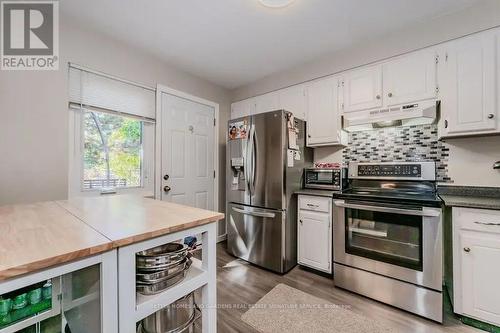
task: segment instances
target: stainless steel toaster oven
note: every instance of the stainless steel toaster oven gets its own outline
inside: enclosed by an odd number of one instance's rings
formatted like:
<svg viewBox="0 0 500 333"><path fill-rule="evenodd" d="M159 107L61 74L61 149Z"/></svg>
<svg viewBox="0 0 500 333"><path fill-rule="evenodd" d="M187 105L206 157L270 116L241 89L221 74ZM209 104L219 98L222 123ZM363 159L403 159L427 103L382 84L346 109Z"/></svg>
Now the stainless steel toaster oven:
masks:
<svg viewBox="0 0 500 333"><path fill-rule="evenodd" d="M326 169L312 168L304 169L304 188L332 190L337 191L341 190L346 187L347 183L347 169L345 168Z"/></svg>

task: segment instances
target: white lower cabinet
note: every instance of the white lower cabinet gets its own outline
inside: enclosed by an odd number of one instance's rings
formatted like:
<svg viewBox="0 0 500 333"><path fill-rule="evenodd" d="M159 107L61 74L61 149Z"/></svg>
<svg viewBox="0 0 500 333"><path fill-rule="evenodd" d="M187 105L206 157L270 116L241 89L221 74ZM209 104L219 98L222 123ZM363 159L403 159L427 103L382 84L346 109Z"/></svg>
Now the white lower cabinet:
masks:
<svg viewBox="0 0 500 333"><path fill-rule="evenodd" d="M305 266L324 272L331 273L332 269L332 199L327 197L320 197L299 195L298 228L298 264Z"/></svg>
<svg viewBox="0 0 500 333"><path fill-rule="evenodd" d="M454 270L454 311L459 314L500 326L500 211L460 208L453 208Z"/></svg>

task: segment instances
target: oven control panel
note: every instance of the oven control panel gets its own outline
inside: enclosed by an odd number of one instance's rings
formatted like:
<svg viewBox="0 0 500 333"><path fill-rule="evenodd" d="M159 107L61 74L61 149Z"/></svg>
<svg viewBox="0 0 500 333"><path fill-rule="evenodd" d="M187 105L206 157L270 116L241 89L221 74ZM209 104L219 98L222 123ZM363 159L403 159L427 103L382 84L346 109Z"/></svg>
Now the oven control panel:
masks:
<svg viewBox="0 0 500 333"><path fill-rule="evenodd" d="M357 175L364 177L404 177L406 178L411 177L420 178L422 175L422 169L420 164L416 163L417 164L392 164L388 165L374 164L361 164L357 166Z"/></svg>

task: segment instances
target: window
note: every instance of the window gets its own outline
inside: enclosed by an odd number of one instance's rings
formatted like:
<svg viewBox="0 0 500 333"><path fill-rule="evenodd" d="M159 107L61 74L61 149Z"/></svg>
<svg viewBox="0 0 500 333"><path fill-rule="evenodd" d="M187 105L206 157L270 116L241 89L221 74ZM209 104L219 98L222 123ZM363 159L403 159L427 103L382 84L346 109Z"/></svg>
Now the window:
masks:
<svg viewBox="0 0 500 333"><path fill-rule="evenodd" d="M113 193L135 193L150 196L154 196L155 138L156 95L155 89L114 77L70 63L68 72L69 84L69 146L70 150L69 169L69 196L89 196Z"/></svg>
<svg viewBox="0 0 500 333"><path fill-rule="evenodd" d="M143 155L142 151L143 123L138 120L111 114L92 111L84 111L83 118L83 166L82 189L87 190L110 188L121 188L140 187L142 183L142 173Z"/></svg>

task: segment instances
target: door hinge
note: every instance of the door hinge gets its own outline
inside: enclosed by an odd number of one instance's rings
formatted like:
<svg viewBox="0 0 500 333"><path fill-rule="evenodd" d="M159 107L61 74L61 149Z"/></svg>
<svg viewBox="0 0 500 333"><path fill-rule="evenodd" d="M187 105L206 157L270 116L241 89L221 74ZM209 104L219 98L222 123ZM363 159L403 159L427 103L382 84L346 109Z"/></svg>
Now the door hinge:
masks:
<svg viewBox="0 0 500 333"><path fill-rule="evenodd" d="M216 118L214 118L214 123L213 121L215 127L216 125Z"/></svg>
<svg viewBox="0 0 500 333"><path fill-rule="evenodd" d="M331 265L330 261L329 263L328 261L328 269L330 269Z"/></svg>
<svg viewBox="0 0 500 333"><path fill-rule="evenodd" d="M435 90L437 95L438 92L439 94L439 86L436 86Z"/></svg>
<svg viewBox="0 0 500 333"><path fill-rule="evenodd" d="M445 56L445 62L449 61L448 60L448 54L446 51Z"/></svg>
<svg viewBox="0 0 500 333"><path fill-rule="evenodd" d="M439 62L439 55L436 55L435 58L435 63L438 64Z"/></svg>
<svg viewBox="0 0 500 333"><path fill-rule="evenodd" d="M216 177L216 172L214 169L213 174L214 180Z"/></svg>
<svg viewBox="0 0 500 333"><path fill-rule="evenodd" d="M344 103L341 103L341 107L343 111L344 108Z"/></svg>

